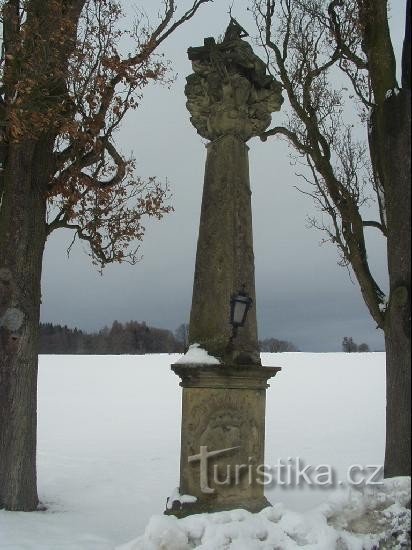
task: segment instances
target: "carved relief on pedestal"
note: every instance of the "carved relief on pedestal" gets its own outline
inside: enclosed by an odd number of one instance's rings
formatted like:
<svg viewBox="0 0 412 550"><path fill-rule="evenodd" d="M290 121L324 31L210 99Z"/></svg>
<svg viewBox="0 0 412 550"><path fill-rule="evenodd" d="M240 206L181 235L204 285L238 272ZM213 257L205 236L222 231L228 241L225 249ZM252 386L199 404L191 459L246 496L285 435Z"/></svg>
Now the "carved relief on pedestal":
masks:
<svg viewBox="0 0 412 550"><path fill-rule="evenodd" d="M250 468L260 463L263 459L263 443L261 439L262 427L258 423L262 396L257 391L231 390L208 390L214 394L199 400L197 392L192 397L186 414L189 421L186 427L187 443L186 453L188 457L198 455L200 447L207 447L208 452L221 451L227 451L211 459L209 466L209 475L210 485L214 487L214 480L218 479L221 486L220 491L239 493L239 486L250 484L248 477ZM195 462L192 466L192 471L194 486L199 486L199 464Z"/></svg>
<svg viewBox="0 0 412 550"><path fill-rule="evenodd" d="M188 77L185 92L188 99L187 107L191 115L191 121L201 136L211 141L228 134L237 136L246 142L252 137L262 134L270 124L272 113L279 110L282 103L281 86L271 75L266 74L266 65L253 51L251 46L241 38L248 34L232 19L222 43L216 43L213 38L206 39L203 47L189 49L189 57L192 62L194 73Z"/></svg>

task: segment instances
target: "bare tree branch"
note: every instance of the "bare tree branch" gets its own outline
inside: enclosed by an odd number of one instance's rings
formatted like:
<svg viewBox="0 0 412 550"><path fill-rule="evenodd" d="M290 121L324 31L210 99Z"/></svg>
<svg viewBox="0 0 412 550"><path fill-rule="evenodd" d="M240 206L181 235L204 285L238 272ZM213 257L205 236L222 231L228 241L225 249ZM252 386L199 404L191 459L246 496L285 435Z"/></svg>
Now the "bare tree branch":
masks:
<svg viewBox="0 0 412 550"><path fill-rule="evenodd" d="M344 58L355 64L358 69L368 69L368 65L367 61L356 54L345 42L342 35L340 20L335 8L344 6L344 0L332 0L328 7L328 12L330 19L331 25L330 27L335 38L337 47Z"/></svg>
<svg viewBox="0 0 412 550"><path fill-rule="evenodd" d="M264 28L264 47L274 55L268 57L274 64L288 97L292 112L287 126L278 126L265 132L261 137L264 142L271 136L279 135L286 137L299 154L305 156L311 177L303 176L313 191L302 191L313 199L322 213L327 214L331 222L330 226L313 218L309 221L311 225L327 233L328 239L337 245L342 255L342 265L351 266L360 285L364 299L378 326L383 328L384 322L383 305L385 297L372 274L368 263L364 231L364 227L376 227L385 235L385 226L381 223L362 219L359 208L366 200L363 195L363 183L369 180L366 169L368 162L365 147L357 144L352 138L352 128L342 123L343 93L332 89L328 77L329 71L335 66L346 63L356 63L359 71L367 67L361 57L357 58L358 38L353 35L351 25L343 27L336 10L343 3L339 0L329 3L327 12L323 14L320 8L324 3L295 1L281 2L281 8L277 10L276 3L270 0L255 0L255 15L259 29ZM352 75L353 83L363 94L363 84ZM280 47L274 37L279 39ZM330 31L334 39L330 40ZM365 95L365 102L370 99Z"/></svg>
<svg viewBox="0 0 412 550"><path fill-rule="evenodd" d="M300 153L304 154L308 153L309 149L307 146L300 141L296 133L284 127L275 127L267 131L260 136L261 141L267 141L268 137L279 135L286 137L289 141L293 143L293 144Z"/></svg>
<svg viewBox="0 0 412 550"><path fill-rule="evenodd" d="M363 224L363 226L366 227L373 227L377 229L386 237L387 235L387 231L385 227L380 223L376 221L365 221L364 219Z"/></svg>

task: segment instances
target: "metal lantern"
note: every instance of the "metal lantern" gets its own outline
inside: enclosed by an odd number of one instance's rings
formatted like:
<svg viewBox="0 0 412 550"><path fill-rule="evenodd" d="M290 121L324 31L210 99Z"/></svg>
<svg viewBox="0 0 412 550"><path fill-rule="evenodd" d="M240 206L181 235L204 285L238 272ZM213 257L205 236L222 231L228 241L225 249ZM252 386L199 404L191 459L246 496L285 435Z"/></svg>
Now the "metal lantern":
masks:
<svg viewBox="0 0 412 550"><path fill-rule="evenodd" d="M238 327L244 326L248 312L253 302L252 298L247 294L245 290L245 286L243 286L241 290L236 294L232 295L231 299L231 303L230 322L233 328L234 335L235 335Z"/></svg>

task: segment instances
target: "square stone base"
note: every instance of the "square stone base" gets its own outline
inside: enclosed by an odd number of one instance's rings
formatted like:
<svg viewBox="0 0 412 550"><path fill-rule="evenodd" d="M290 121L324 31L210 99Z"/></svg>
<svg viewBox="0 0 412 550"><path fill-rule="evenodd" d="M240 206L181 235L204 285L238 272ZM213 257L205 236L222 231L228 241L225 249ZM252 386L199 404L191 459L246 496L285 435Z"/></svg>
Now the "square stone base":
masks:
<svg viewBox="0 0 412 550"><path fill-rule="evenodd" d="M270 505L264 496L263 474L259 467L264 465L265 412L267 380L277 374L279 368L214 365L183 365L177 364L172 366L173 371L180 376L183 389L182 410L180 485L180 494L196 497L196 504L187 504L173 503L171 510L166 510L167 514L182 517L192 514L230 510L240 508L254 512L257 512Z"/></svg>

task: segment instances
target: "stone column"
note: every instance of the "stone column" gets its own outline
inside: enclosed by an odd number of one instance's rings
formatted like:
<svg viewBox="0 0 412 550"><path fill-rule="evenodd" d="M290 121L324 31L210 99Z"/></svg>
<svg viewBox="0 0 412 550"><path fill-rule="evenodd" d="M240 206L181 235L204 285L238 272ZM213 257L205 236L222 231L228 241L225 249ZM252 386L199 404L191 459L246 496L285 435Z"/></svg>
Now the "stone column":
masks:
<svg viewBox="0 0 412 550"><path fill-rule="evenodd" d="M261 135L271 122L271 113L279 110L282 100L279 83L266 73L266 64L256 56L248 43L242 40L246 32L232 19L222 43L217 44L213 38L206 39L204 47L188 49L194 72L187 80L186 92L191 121L200 135L208 140L207 155L189 333L189 342L202 346L204 357L213 356L215 361L193 362L190 354L171 368L181 379L183 390L181 448L180 492L185 498L172 498L165 513L182 517L189 514L242 508L255 512L268 505L258 468L264 464L265 402L267 383L280 369L260 366L255 305L249 312L246 322L233 340L230 322L230 298L243 287L255 302L254 262L248 152L247 142L251 137Z"/></svg>
<svg viewBox="0 0 412 550"><path fill-rule="evenodd" d="M235 349L228 359L227 352L232 330L229 321L231 295L243 286L255 302L255 286L250 184L249 175L248 147L242 139L235 135L228 134L218 138L207 146L207 156L197 253L190 323L189 343L198 343L211 354L226 361L244 364L260 364L257 335L256 309L253 305L248 315L245 326L240 330L234 343Z"/></svg>

